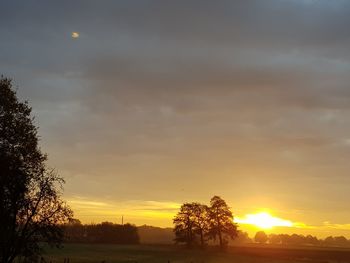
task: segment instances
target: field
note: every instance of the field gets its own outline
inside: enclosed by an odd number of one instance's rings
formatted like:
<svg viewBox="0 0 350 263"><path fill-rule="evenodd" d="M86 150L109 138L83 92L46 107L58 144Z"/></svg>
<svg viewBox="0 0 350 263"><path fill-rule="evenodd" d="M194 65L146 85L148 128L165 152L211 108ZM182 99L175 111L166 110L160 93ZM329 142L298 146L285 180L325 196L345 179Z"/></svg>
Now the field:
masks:
<svg viewBox="0 0 350 263"><path fill-rule="evenodd" d="M350 250L346 249L303 248L288 248L266 247L253 246L243 247L235 247L229 248L226 252L222 252L211 250L190 250L173 246L154 246L140 245L130 246L108 245L80 244L65 244L63 249L47 249L44 256L46 262L59 263L64 261L69 257L69 263L99 263L103 262L108 263L227 263L231 262L244 263L294 263L298 262L323 263L327 262L331 263L350 262Z"/></svg>

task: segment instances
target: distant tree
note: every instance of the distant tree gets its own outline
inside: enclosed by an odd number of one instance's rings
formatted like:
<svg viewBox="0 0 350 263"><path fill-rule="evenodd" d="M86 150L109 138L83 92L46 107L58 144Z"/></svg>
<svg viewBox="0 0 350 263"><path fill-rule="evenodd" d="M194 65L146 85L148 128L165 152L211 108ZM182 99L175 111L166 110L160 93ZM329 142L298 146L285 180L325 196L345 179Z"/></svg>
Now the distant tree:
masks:
<svg viewBox="0 0 350 263"><path fill-rule="evenodd" d="M188 245L186 246L192 246L195 242L195 224L193 204L189 203L186 203L181 206L180 210L177 214L173 220L174 225L175 241L177 243L184 243Z"/></svg>
<svg viewBox="0 0 350 263"><path fill-rule="evenodd" d="M268 237L264 231L258 231L255 236L254 238L255 242L262 244L265 244L267 242L268 238Z"/></svg>
<svg viewBox="0 0 350 263"><path fill-rule="evenodd" d="M81 220L76 219L72 219L67 223L62 226L64 230L64 234L65 238L64 237L65 242L83 242L85 238L86 240L85 232L85 228L80 221Z"/></svg>
<svg viewBox="0 0 350 263"><path fill-rule="evenodd" d="M290 236L287 234L279 234L279 237L281 241L281 244L286 245L290 243Z"/></svg>
<svg viewBox="0 0 350 263"><path fill-rule="evenodd" d="M205 244L205 237L209 229L209 227L208 214L209 210L207 206L199 203L191 203L193 215L194 227L194 232L199 235L200 241L200 245L203 247Z"/></svg>
<svg viewBox="0 0 350 263"><path fill-rule="evenodd" d="M73 214L61 198L61 191L64 180L53 171L47 168L46 164L47 156L41 152L38 142L37 128L33 123L33 119L30 108L27 102L20 102L12 86L12 80L1 77L0 82L0 195L0 262L4 263L13 262L17 256L32 258L39 254L39 242L47 242L52 245L58 245L63 237L63 232L59 224L66 222Z"/></svg>
<svg viewBox="0 0 350 263"><path fill-rule="evenodd" d="M319 244L319 239L318 241L317 237L311 235L308 235L305 237L305 241L306 245L311 245L315 246Z"/></svg>
<svg viewBox="0 0 350 263"><path fill-rule="evenodd" d="M227 238L234 239L238 235L237 225L233 221L233 215L229 207L223 199L218 196L214 196L210 201L209 214L209 232L208 234L210 238L215 240L218 236L220 248L222 248L227 245L228 241Z"/></svg>
<svg viewBox="0 0 350 263"><path fill-rule="evenodd" d="M289 237L289 244L294 245L305 245L306 243L306 239L303 235L293 234Z"/></svg>
<svg viewBox="0 0 350 263"><path fill-rule="evenodd" d="M86 231L85 236L86 242L93 243L99 243L120 244L139 244L139 238L137 230L137 227L130 224L118 225L120 224L114 224L110 222L103 222L99 224L86 225L85 227Z"/></svg>
<svg viewBox="0 0 350 263"><path fill-rule="evenodd" d="M281 243L281 239L279 235L277 234L271 234L268 236L268 240L270 244L279 244Z"/></svg>
<svg viewBox="0 0 350 263"><path fill-rule="evenodd" d="M324 244L327 246L334 246L335 242L335 241L333 236L329 236L324 239Z"/></svg>
<svg viewBox="0 0 350 263"><path fill-rule="evenodd" d="M334 238L334 243L335 245L340 247L344 247L348 245L348 240L343 236L337 236L335 237Z"/></svg>
<svg viewBox="0 0 350 263"><path fill-rule="evenodd" d="M73 220L63 226L65 234L65 242L84 243L95 243L118 244L139 244L139 237L138 230L136 226L130 224L126 224L122 225L109 222L103 222L99 224L90 224L84 225L79 222L79 220Z"/></svg>

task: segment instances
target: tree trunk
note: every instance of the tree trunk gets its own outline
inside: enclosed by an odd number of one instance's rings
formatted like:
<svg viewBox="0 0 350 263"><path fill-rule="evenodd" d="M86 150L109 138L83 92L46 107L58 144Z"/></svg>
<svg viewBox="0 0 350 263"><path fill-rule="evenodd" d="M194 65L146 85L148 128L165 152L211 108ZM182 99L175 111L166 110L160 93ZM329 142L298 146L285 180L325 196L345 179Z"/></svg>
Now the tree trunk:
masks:
<svg viewBox="0 0 350 263"><path fill-rule="evenodd" d="M221 230L221 226L220 221L218 215L218 210L216 216L217 224L219 239L220 247L223 248L223 243Z"/></svg>
<svg viewBox="0 0 350 263"><path fill-rule="evenodd" d="M201 246L204 247L204 240L203 235L203 231L201 228L200 234L201 242Z"/></svg>
<svg viewBox="0 0 350 263"><path fill-rule="evenodd" d="M219 227L218 236L219 234L219 239L220 247L223 248L223 242L222 237L221 230Z"/></svg>

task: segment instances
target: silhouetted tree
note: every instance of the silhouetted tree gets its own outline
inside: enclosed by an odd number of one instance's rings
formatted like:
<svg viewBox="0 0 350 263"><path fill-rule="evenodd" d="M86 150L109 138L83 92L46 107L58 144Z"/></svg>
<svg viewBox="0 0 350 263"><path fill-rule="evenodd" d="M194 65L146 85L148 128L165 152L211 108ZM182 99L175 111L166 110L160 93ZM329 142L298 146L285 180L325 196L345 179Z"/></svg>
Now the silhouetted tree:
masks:
<svg viewBox="0 0 350 263"><path fill-rule="evenodd" d="M270 234L268 238L269 243L272 244L279 244L281 243L281 239L279 235L277 234Z"/></svg>
<svg viewBox="0 0 350 263"><path fill-rule="evenodd" d="M265 244L267 242L268 238L265 232L263 231L258 231L255 236L254 238L255 242L262 244Z"/></svg>
<svg viewBox="0 0 350 263"><path fill-rule="evenodd" d="M228 206L224 200L218 196L214 196L210 201L209 214L209 232L208 234L210 238L215 240L218 236L220 248L222 248L227 245L228 242L227 237L233 239L238 235L237 225L233 221L233 215Z"/></svg>
<svg viewBox="0 0 350 263"><path fill-rule="evenodd" d="M274 244L278 244L298 246L301 245L301 246L306 245L310 246L311 245L315 246L320 244L320 239L319 241L316 237L309 235L307 236L295 234L290 235L286 234L270 234L268 238L269 243Z"/></svg>
<svg viewBox="0 0 350 263"><path fill-rule="evenodd" d="M191 203L193 215L194 227L194 232L199 235L200 239L200 243L202 247L205 245L205 237L209 229L209 227L208 214L209 210L207 206L199 203Z"/></svg>
<svg viewBox="0 0 350 263"><path fill-rule="evenodd" d="M335 238L334 236L334 241L335 245L340 247L344 247L348 245L348 240L343 236L336 236Z"/></svg>
<svg viewBox="0 0 350 263"><path fill-rule="evenodd" d="M38 143L37 127L33 123L33 119L30 108L27 102L20 102L17 98L16 93L13 89L11 80L1 77L0 82L0 195L0 259L2 263L13 262L17 256L33 257L39 254L39 242L44 241L57 246L62 239L63 235L62 229L57 225L64 222L72 215L71 211L61 199L61 191L64 180L54 172L46 167L46 155L41 152Z"/></svg>
<svg viewBox="0 0 350 263"><path fill-rule="evenodd" d="M177 243L186 243L188 247L193 245L195 241L195 226L194 215L193 204L189 203L186 203L181 206L180 210L177 214L173 220L174 225L175 241Z"/></svg>
<svg viewBox="0 0 350 263"><path fill-rule="evenodd" d="M303 236L297 234L293 234L289 236L289 238L288 243L292 245L302 245L304 243Z"/></svg>
<svg viewBox="0 0 350 263"><path fill-rule="evenodd" d="M64 240L67 242L84 242L85 239L86 241L86 235L85 226L77 219L70 219L69 222L62 226L64 230L64 236L65 236Z"/></svg>
<svg viewBox="0 0 350 263"><path fill-rule="evenodd" d="M340 236L332 237L334 236L329 236L325 238L322 243L326 246L331 246L342 247L349 246L349 240L347 240L344 236Z"/></svg>
<svg viewBox="0 0 350 263"><path fill-rule="evenodd" d="M311 235L308 235L305 237L305 241L306 245L311 245L315 246L319 244L319 239L318 241L317 237Z"/></svg>
<svg viewBox="0 0 350 263"><path fill-rule="evenodd" d="M280 240L281 240L281 244L286 245L288 245L290 242L289 243L290 237L288 234L279 234Z"/></svg>
<svg viewBox="0 0 350 263"><path fill-rule="evenodd" d="M334 237L333 236L329 236L324 239L324 244L327 246L333 246L335 242L334 239Z"/></svg>
<svg viewBox="0 0 350 263"><path fill-rule="evenodd" d="M110 222L103 222L100 224L93 224L84 226L85 231L84 236L85 242L92 243L100 243L121 244L139 244L139 238L138 233L136 227L130 224L118 225L120 224L114 224Z"/></svg>

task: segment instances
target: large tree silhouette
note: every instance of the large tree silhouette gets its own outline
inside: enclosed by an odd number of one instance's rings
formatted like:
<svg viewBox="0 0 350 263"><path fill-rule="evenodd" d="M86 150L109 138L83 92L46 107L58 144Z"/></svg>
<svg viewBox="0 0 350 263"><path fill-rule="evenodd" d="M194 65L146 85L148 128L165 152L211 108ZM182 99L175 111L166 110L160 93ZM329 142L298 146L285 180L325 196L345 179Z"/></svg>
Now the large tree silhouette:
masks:
<svg viewBox="0 0 350 263"><path fill-rule="evenodd" d="M181 206L180 210L173 220L175 225L174 230L176 237L175 239L176 243L185 243L189 246L191 246L198 243L198 238L200 243L203 248L205 244L205 239L209 228L208 213L208 206L195 202L191 203L186 203Z"/></svg>
<svg viewBox="0 0 350 263"><path fill-rule="evenodd" d="M194 215L193 206L191 203L186 203L181 206L180 210L177 214L173 220L174 225L175 241L177 243L184 243L189 247L193 245L195 241L195 223L193 215Z"/></svg>
<svg viewBox="0 0 350 263"><path fill-rule="evenodd" d="M209 212L210 222L209 237L215 240L217 237L219 240L219 244L222 249L228 242L227 238L233 239L238 235L237 226L233 221L233 215L228 206L224 200L218 196L214 196L210 202Z"/></svg>
<svg viewBox="0 0 350 263"><path fill-rule="evenodd" d="M206 241L205 239L209 229L209 223L208 219L209 213L209 209L207 205L205 205L198 203L194 202L193 204L192 202L192 209L194 225L194 229L195 233L199 235L200 240L200 244L203 248L204 246Z"/></svg>
<svg viewBox="0 0 350 263"><path fill-rule="evenodd" d="M233 221L233 215L225 201L218 196L214 196L211 200L210 207L196 202L186 203L181 206L180 210L173 220L175 226L174 231L176 236L175 241L177 243L185 243L189 246L200 243L197 241L199 240L202 247L206 244L206 240L207 238L216 240L218 237L220 246L222 249L228 242L228 238L234 239L238 235L237 226Z"/></svg>
<svg viewBox="0 0 350 263"><path fill-rule="evenodd" d="M39 242L47 242L52 245L58 245L62 239L63 233L59 224L67 221L73 213L61 198L61 191L64 180L53 171L47 168L46 164L47 156L41 152L38 143L37 127L34 125L30 107L27 102L20 102L12 86L12 80L1 77L0 82L0 262L4 263L13 262L17 256L23 256L30 259L36 257L40 252Z"/></svg>

